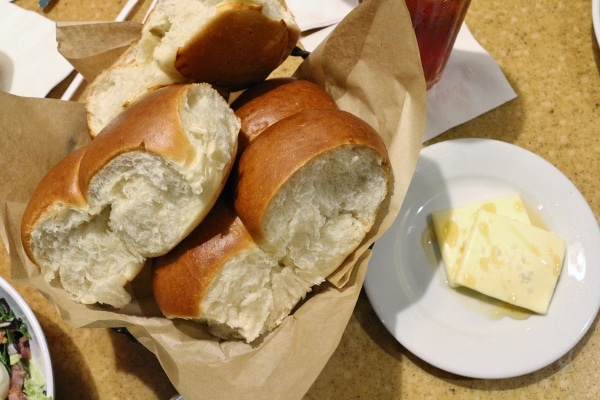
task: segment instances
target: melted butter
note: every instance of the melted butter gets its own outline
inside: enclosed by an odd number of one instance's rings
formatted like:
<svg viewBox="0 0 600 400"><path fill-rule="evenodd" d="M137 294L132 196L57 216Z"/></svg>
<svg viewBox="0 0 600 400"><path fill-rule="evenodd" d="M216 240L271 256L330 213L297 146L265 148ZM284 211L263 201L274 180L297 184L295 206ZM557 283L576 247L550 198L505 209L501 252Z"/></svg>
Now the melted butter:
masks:
<svg viewBox="0 0 600 400"><path fill-rule="evenodd" d="M483 271L489 271L490 267L499 268L504 268L505 262L502 257L502 253L499 249L498 246L492 245L489 257L483 257L479 258L478 263L480 267Z"/></svg>
<svg viewBox="0 0 600 400"><path fill-rule="evenodd" d="M478 225L478 229L481 235L485 238L488 243L490 242L489 231L489 226L488 224L484 222L480 222Z"/></svg>
<svg viewBox="0 0 600 400"><path fill-rule="evenodd" d="M433 229L428 225L424 230L421 235L421 245L423 250L430 265L434 267L437 267L439 263L439 259L436 252L436 243L437 243Z"/></svg>
<svg viewBox="0 0 600 400"><path fill-rule="evenodd" d="M526 204L522 204L530 219L532 225L545 230L549 230L547 223L543 219L540 213L537 209L529 207ZM555 275L558 276L560 275L562 267L561 256L553 252L552 251L551 258L551 266ZM539 248L537 251L539 252ZM514 206L517 207L517 205Z"/></svg>
<svg viewBox="0 0 600 400"><path fill-rule="evenodd" d="M441 231L442 237L438 239L440 239L449 246L452 247L456 246L459 234L459 230L458 226L454 221L450 220L445 220L442 224Z"/></svg>
<svg viewBox="0 0 600 400"><path fill-rule="evenodd" d="M492 319L497 320L507 317L517 320L525 320L536 313L535 312L498 300L480 293L467 287L459 287L451 289L466 300L475 299L477 302L465 301L468 306ZM441 239L445 243L452 247L456 246L459 232L457 224L450 220L445 220L442 226L442 238L436 238L433 229L429 226L422 232L421 243L429 262L432 266L437 267L439 262L439 258L436 253L437 240ZM532 225L547 230L547 225L538 210L529 207L523 202L517 200L514 204L514 209L519 212L526 212ZM502 265L498 251L492 250L491 257L480 259L480 267L485 270L493 266L497 267ZM552 254L552 266L556 275L560 274L562 266L559 255ZM489 243L489 226L483 222L478 228ZM497 213L495 203L484 203L481 208L489 212ZM473 277L467 275L465 280L468 285L476 285ZM464 248L460 248L460 253L464 254ZM535 248L537 254L540 250Z"/></svg>
<svg viewBox="0 0 600 400"><path fill-rule="evenodd" d="M495 204L491 202L486 202L488 203L484 203L481 208L482 209L488 212L495 213L497 212L497 208Z"/></svg>
<svg viewBox="0 0 600 400"><path fill-rule="evenodd" d="M520 201L516 201L514 205L515 210L518 212L527 212L527 211L526 207L524 203Z"/></svg>
<svg viewBox="0 0 600 400"><path fill-rule="evenodd" d="M490 262L494 267L499 269L504 267L505 266L505 262L503 258L502 257L502 253L498 246L494 245L491 250L490 255Z"/></svg>
<svg viewBox="0 0 600 400"><path fill-rule="evenodd" d="M539 248L532 243L518 231L514 229L511 229L514 235L518 237L526 246L532 254L536 255L537 257L541 258L541 252ZM545 260L540 260L544 263L546 263Z"/></svg>
<svg viewBox="0 0 600 400"><path fill-rule="evenodd" d="M563 261L559 255L553 252L552 253L551 255L552 261L553 272L555 276L559 276L561 272L562 268L562 262L560 261Z"/></svg>
<svg viewBox="0 0 600 400"><path fill-rule="evenodd" d="M489 271L489 264L490 266L489 258L485 257L481 257L479 261L480 268L485 271Z"/></svg>
<svg viewBox="0 0 600 400"><path fill-rule="evenodd" d="M490 297L465 287L459 287L454 290L465 299L474 299L478 301L474 302L465 302L469 307L492 319L497 320L507 317L517 320L525 320L536 313Z"/></svg>
<svg viewBox="0 0 600 400"><path fill-rule="evenodd" d="M547 265L552 269L555 276L559 276L562 268L562 261L561 256L552 251L551 251L549 256L551 260L546 260L542 255L542 253L539 248L528 241L527 239L517 232L515 232L515 235L518 235L520 239L524 242L532 254L539 258L541 263Z"/></svg>
<svg viewBox="0 0 600 400"><path fill-rule="evenodd" d="M464 281L467 286L471 287L475 286L476 282L474 278L474 277L467 273L464 277Z"/></svg>

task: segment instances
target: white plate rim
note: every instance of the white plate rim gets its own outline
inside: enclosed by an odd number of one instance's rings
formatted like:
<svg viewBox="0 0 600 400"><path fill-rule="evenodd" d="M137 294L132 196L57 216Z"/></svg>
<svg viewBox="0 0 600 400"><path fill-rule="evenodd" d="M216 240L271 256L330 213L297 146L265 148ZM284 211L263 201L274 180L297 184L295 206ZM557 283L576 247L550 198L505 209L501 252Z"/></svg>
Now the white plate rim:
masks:
<svg viewBox="0 0 600 400"><path fill-rule="evenodd" d="M376 313L389 332L409 351L433 366L455 374L473 378L496 379L515 377L536 371L556 361L574 347L589 329L600 307L600 270L592 268L600 265L600 228L591 209L581 194L568 178L551 164L534 153L506 142L489 139L455 139L437 143L423 149L404 203L394 224L375 244L365 282L365 290ZM427 288L420 288L407 278L400 279L397 265L390 266L389 257L393 259L392 265L401 263L395 244L402 232L413 231L409 236L413 241L405 245L413 249L421 243L419 227L405 225L420 212L419 218L434 210L427 210L434 204L410 204L416 186L423 178L433 186L462 179L461 172L467 180L480 178L494 186L499 183L494 179L506 179L504 167L521 174L503 182L500 191L519 191L526 185L532 186L524 190L530 197L538 184L526 176L525 168L551 175L553 186L566 195L543 193L534 193L534 202L550 228L567 240L568 255L547 316L532 316L523 322L506 318L500 321L479 321L474 334L471 327L441 324L431 316L438 310L425 309L427 299L448 300L445 290L452 291L439 277L441 265L437 267L437 275L432 273L431 282ZM588 267L583 277L578 274L579 262L576 257L583 254ZM431 177L431 166L440 169L441 176ZM488 330L497 328L500 334L491 336ZM491 194L477 193L481 198L472 201L482 200ZM416 264L422 263L426 255L420 254ZM465 193L463 197L471 197L477 188L471 193ZM538 340L534 346L527 345L532 340ZM577 291L564 294L575 286ZM497 191L484 185L484 190ZM540 338L541 330L548 333ZM565 308L572 308L567 316ZM445 188L447 194L453 188ZM543 203L547 197L551 203ZM424 293L419 298L419 289ZM449 307L456 304L448 301ZM471 309L466 314L470 318Z"/></svg>
<svg viewBox="0 0 600 400"><path fill-rule="evenodd" d="M32 355L40 371L44 375L47 396L54 398L54 381L53 372L49 349L45 335L41 326L34 313L25 300L13 286L8 283L4 278L0 277L0 298L5 298L11 308L17 317L21 318L27 323L28 329L32 337L30 344Z"/></svg>

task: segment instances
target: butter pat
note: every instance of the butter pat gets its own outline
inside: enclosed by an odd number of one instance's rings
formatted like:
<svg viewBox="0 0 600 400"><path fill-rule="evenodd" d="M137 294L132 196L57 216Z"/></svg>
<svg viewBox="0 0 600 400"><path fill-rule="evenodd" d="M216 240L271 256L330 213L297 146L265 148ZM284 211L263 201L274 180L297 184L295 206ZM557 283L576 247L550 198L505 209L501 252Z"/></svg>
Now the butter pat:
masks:
<svg viewBox="0 0 600 400"><path fill-rule="evenodd" d="M477 214L471 233L466 243L466 252L456 274L456 283L502 301L542 314L546 314L557 282L562 269L565 252L565 244L563 239L546 230L493 213L481 209Z"/></svg>
<svg viewBox="0 0 600 400"><path fill-rule="evenodd" d="M479 210L483 210L501 215L529 224L530 220L526 211L525 205L519 195L511 195L494 199L470 204L465 206L453 208L432 213L431 218L433 223L433 227L442 258L448 283L452 287L458 287L457 283L455 282L456 272L462 260L465 250L465 243L468 238L476 216Z"/></svg>

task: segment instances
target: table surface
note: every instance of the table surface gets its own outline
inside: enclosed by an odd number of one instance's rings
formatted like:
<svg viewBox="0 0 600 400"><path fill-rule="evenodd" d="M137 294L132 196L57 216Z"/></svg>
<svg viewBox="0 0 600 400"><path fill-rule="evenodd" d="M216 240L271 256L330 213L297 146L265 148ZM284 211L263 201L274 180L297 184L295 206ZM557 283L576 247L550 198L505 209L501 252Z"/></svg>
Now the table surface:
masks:
<svg viewBox="0 0 600 400"><path fill-rule="evenodd" d="M508 103L439 136L434 141L471 137L497 139L512 143L536 153L557 167L573 182L589 203L598 222L600 215L600 78L599 70L600 52L593 33L590 0L512 0L473 0L467 15L467 23L475 37L497 61L519 97ZM366 295L362 293L339 346L305 397L311 399L594 399L600 396L600 336L596 320L580 343L556 362L536 372L520 377L501 380L481 380L459 377L432 367L407 351L390 335L376 316ZM16 286L38 316L49 341L55 369L56 399L169 399L176 392L153 355L139 344L134 344L124 335L105 329L74 329L62 321L53 306L36 291L27 287ZM37 0L17 0L14 4L36 11L55 21L113 21L126 0L56 0L44 11L37 9ZM151 1L138 1L129 19L141 22ZM0 245L0 275L9 277L9 256ZM68 80L57 87L49 96L59 98L68 84Z"/></svg>

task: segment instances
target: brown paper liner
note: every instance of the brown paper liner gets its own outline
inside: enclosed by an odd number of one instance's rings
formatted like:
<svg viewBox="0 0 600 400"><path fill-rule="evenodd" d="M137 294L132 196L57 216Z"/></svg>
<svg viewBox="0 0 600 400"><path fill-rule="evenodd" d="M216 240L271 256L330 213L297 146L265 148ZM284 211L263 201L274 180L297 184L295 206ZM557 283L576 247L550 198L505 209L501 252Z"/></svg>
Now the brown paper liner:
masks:
<svg viewBox="0 0 600 400"><path fill-rule="evenodd" d="M58 50L89 83L103 70L107 68L128 48L132 41L138 38L141 34L142 24L130 21L118 22L92 23L85 24L77 23L57 23L57 34Z"/></svg>
<svg viewBox="0 0 600 400"><path fill-rule="evenodd" d="M25 257L20 240L20 221L26 203L42 175L70 151L87 141L84 110L82 104L45 99L27 99L0 93L0 109L11 111L0 119L0 169L5 180L0 190L0 211L3 239L10 253L12 276L14 282L34 287L53 303L64 320L75 327L125 327L147 348L155 354L172 383L187 400L223 398L247 399L300 398L306 393L336 348L352 313L363 283L370 254L369 246L388 229L397 215L414 171L421 146L425 117L425 87L415 37L404 2L395 0L367 0L347 16L324 42L298 68L295 75L317 82L333 95L341 109L354 113L373 125L383 137L388 147L394 173L393 190L381 211L375 227L363 243L327 282L317 287L276 330L250 344L236 341L221 341L209 335L203 325L188 321L167 319L162 317L152 297L148 267L129 285L134 301L122 309L116 310L98 305L87 306L73 302L67 293L55 284L44 281L37 268ZM103 68L139 33L139 25L119 23L94 23L68 27L59 34L61 49L85 77L91 80ZM92 50L83 49L88 37L102 38Z"/></svg>

